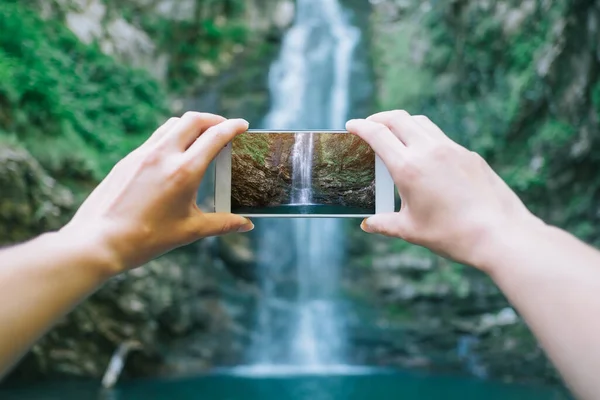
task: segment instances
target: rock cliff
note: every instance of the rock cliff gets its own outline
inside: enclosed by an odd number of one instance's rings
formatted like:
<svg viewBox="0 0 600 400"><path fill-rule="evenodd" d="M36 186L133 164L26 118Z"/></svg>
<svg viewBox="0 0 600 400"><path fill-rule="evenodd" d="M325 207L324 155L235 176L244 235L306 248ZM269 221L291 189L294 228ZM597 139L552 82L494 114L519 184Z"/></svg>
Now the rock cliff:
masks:
<svg viewBox="0 0 600 400"><path fill-rule="evenodd" d="M233 145L232 168L232 207L257 206L265 207L290 203L292 176L292 151L294 143L294 135L284 134L274 136L270 135L254 134L241 137L234 141Z"/></svg>
<svg viewBox="0 0 600 400"><path fill-rule="evenodd" d="M366 143L354 135L344 134L330 134L326 135L317 135L314 146L313 165L313 188L315 201L324 204L340 204L345 206L361 208L374 208L375 176L375 154Z"/></svg>

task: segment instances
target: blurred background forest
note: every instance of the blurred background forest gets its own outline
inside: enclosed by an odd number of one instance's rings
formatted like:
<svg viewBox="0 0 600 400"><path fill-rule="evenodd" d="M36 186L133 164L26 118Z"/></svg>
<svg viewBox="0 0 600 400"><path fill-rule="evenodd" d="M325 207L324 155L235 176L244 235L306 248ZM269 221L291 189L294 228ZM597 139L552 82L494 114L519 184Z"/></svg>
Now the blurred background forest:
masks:
<svg viewBox="0 0 600 400"><path fill-rule="evenodd" d="M270 105L267 88L268 67L278 52L282 35L295 18L292 0L0 0L0 245L11 244L61 226L115 162L147 137L164 118L191 108L259 122ZM427 115L459 143L482 154L538 215L596 245L600 245L600 3L594 0L426 0L343 0L353 10L366 38L362 51L368 51L374 86L366 111L400 108ZM249 309L259 296L253 267L258 259L247 236L207 240L174 253L113 281L61 322L33 350L12 374L11 381L61 377L101 377L115 347L132 340L141 343L143 350L133 353L124 371L128 377L202 372L216 365L238 365L252 334ZM364 235L348 222L348 263L344 271L344 290L357 315L348 327L352 362L461 373L507 381L557 384L560 380L520 318L486 276L401 242Z"/></svg>

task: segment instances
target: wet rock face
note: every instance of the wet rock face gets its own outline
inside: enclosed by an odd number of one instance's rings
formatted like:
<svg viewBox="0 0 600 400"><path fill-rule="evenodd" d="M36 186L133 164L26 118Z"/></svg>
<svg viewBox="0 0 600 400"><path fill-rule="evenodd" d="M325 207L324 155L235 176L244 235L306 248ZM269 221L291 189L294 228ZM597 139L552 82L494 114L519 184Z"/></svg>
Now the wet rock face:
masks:
<svg viewBox="0 0 600 400"><path fill-rule="evenodd" d="M257 166L249 157L234 157L234 168L232 168L233 180L233 184L237 189L232 194L232 207L261 205L272 206L286 204L286 200L290 198L291 179L284 169L279 175L279 170L273 167L265 166Z"/></svg>
<svg viewBox="0 0 600 400"><path fill-rule="evenodd" d="M291 196L292 182L292 150L295 142L293 134L282 134L277 136L258 134L246 134L233 142L232 171L232 207L251 206L272 206L284 204L288 204Z"/></svg>
<svg viewBox="0 0 600 400"><path fill-rule="evenodd" d="M364 142L354 135L346 134L324 134L316 136L313 163L313 184L314 198L317 202L325 204L340 204L346 206L364 208L374 207L375 177L375 156L371 149Z"/></svg>
<svg viewBox="0 0 600 400"><path fill-rule="evenodd" d="M26 150L9 145L0 143L0 245L20 242L42 232L59 228L74 207L74 198L71 192L59 184L44 171L38 163Z"/></svg>

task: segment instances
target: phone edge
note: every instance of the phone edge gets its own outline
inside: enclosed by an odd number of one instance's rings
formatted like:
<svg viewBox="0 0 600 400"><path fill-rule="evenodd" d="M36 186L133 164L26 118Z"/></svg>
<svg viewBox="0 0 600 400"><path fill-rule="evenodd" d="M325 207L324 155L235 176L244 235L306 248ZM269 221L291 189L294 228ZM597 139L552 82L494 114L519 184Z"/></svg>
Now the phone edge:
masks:
<svg viewBox="0 0 600 400"><path fill-rule="evenodd" d="M231 194L232 172L232 146L231 142L226 145L216 157L215 170L215 205L214 210L216 212L231 213Z"/></svg>
<svg viewBox="0 0 600 400"><path fill-rule="evenodd" d="M325 214L321 215L315 214L237 214L244 217L253 218L367 218L377 214L395 212L395 201L394 194L395 186L392 178L386 166L377 154L375 154L375 214ZM216 158L215 169L215 212L221 212L232 213L231 206L232 158L232 144L230 141ZM328 130L305 130L283 131L259 130L249 130L248 133L283 133L312 132L343 133L347 131Z"/></svg>

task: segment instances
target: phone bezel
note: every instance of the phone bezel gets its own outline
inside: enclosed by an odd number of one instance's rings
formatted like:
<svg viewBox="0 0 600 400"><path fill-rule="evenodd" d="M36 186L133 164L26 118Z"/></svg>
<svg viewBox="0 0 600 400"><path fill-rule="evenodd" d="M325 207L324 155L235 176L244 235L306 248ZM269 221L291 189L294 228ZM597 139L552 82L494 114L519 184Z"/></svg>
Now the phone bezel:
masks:
<svg viewBox="0 0 600 400"><path fill-rule="evenodd" d="M232 144L230 141L215 159L215 212L220 212L231 213L231 199L232 165L231 160L232 148ZM385 213L394 211L394 183L389 173L382 160L376 154L375 163L375 214ZM256 218L364 218L372 216L374 214L239 214L245 217ZM308 132L334 134L348 133L347 131L339 130L249 130L243 134L256 134L275 133L294 134L300 132Z"/></svg>

